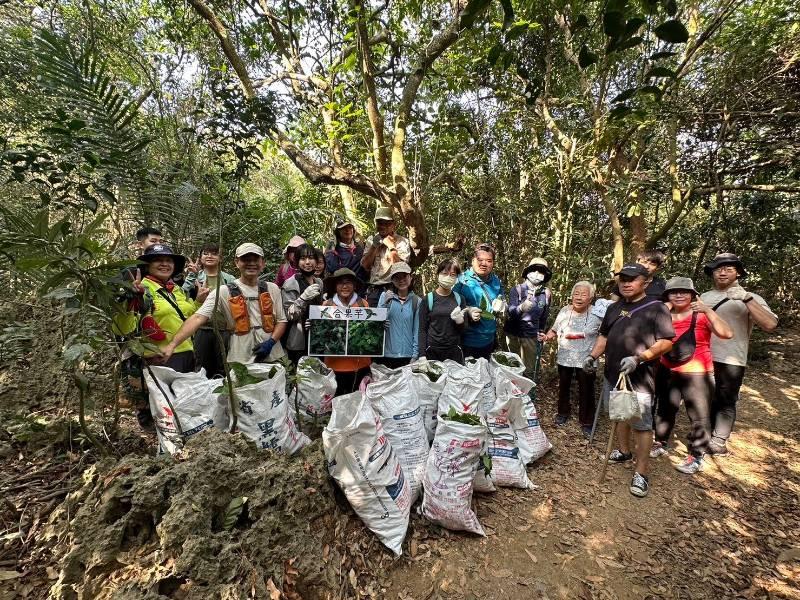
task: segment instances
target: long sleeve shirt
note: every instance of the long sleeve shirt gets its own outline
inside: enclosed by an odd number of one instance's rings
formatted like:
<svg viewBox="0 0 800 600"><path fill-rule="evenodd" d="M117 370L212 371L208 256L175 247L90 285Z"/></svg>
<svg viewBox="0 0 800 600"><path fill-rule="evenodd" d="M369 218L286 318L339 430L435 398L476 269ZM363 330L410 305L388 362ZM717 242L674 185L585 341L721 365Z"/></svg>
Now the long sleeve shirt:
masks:
<svg viewBox="0 0 800 600"><path fill-rule="evenodd" d="M419 336L418 340L419 356L425 356L427 348L447 349L462 345L462 333L465 325L457 325L449 316L456 307L465 308L463 296L459 305L453 292L447 296L442 296L432 291L432 310L428 305L428 296L423 297L419 312Z"/></svg>
<svg viewBox="0 0 800 600"><path fill-rule="evenodd" d="M524 338L535 338L540 331L545 331L549 312L551 295L549 290L545 286L540 286L534 289L526 282L515 286L509 291L508 318L505 324L505 330L506 334ZM528 311L520 311L520 305L528 299L534 306Z"/></svg>
<svg viewBox="0 0 800 600"><path fill-rule="evenodd" d="M377 307L386 308L389 327L386 333L384 352L384 356L395 358L418 358L419 315L422 301L415 293L411 292L403 302L396 294L387 303L385 291L379 297Z"/></svg>

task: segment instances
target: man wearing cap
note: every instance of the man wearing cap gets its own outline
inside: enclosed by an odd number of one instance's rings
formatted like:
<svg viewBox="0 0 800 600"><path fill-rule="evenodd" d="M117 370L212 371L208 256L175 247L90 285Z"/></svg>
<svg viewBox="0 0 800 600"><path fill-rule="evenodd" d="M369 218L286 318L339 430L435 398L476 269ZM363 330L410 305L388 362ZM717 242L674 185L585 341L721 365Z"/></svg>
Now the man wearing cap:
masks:
<svg viewBox="0 0 800 600"><path fill-rule="evenodd" d="M337 218L334 233L335 239L330 243L325 251L325 271L331 275L341 268L347 268L351 270L363 281L367 278L361 265L361 261L364 255L364 244L357 239L357 233L353 224L345 218ZM357 289L358 294L364 295L366 289Z"/></svg>
<svg viewBox="0 0 800 600"><path fill-rule="evenodd" d="M505 324L505 333L509 350L520 355L525 366L524 377L533 378L537 351L537 343L543 340L551 302L551 291L546 285L553 275L545 259L538 257L531 260L529 264L523 271L524 282L513 287L509 293L508 318Z"/></svg>
<svg viewBox="0 0 800 600"><path fill-rule="evenodd" d="M248 363L275 360L286 355L280 341L287 328L287 323L280 290L277 285L259 280L259 276L265 267L264 253L261 247L253 243L244 243L237 248L235 254L235 264L241 274L239 278L219 288L219 297L213 290L194 315L187 319L170 344L161 351L166 359L174 352L176 346L193 335L214 316L216 310L225 317L228 330L232 333L227 358L228 362Z"/></svg>
<svg viewBox="0 0 800 600"><path fill-rule="evenodd" d="M599 356L606 354L603 396L606 400L611 390L616 387L620 375L628 376L632 390L636 393L642 417L634 422L620 422L616 425L620 449L614 449L607 458L611 462L622 463L632 459L630 434L633 429L636 460L636 469L630 485L630 492L637 497L645 497L649 489L649 482L647 477L649 456L653 439L653 417L652 408L655 391L655 360L672 348L672 340L675 334L669 311L662 301L647 297L645 291L650 275L647 269L640 263L625 264L616 274L622 298L608 308L601 324L597 341L583 365L584 370L592 370Z"/></svg>
<svg viewBox="0 0 800 600"><path fill-rule="evenodd" d="M754 324L769 332L777 327L778 319L762 297L746 290L740 285L739 280L747 275L742 262L736 254L722 253L704 266L704 272L713 279L714 289L701 294L701 300L708 305L733 329L733 339L723 339L713 335L711 343L716 387L711 409L712 437L709 447L709 453L720 455L727 454L727 442L733 429L736 417L736 406L747 363L749 340Z"/></svg>
<svg viewBox="0 0 800 600"><path fill-rule="evenodd" d="M493 271L497 251L492 244L482 243L475 247L471 268L459 275L457 284L452 290L461 296L468 307L466 313L472 322L463 332L463 353L465 357L484 358L489 360L495 348L497 327L496 315L504 314L508 306L503 299L503 284Z"/></svg>
<svg viewBox="0 0 800 600"><path fill-rule="evenodd" d="M360 265L369 273L369 285L367 291L367 300L370 307L376 307L381 293L388 288L391 282L390 268L396 262L409 262L411 255L411 248L408 239L396 233L396 225L391 209L387 207L379 207L376 212L374 220L378 233L368 242Z"/></svg>

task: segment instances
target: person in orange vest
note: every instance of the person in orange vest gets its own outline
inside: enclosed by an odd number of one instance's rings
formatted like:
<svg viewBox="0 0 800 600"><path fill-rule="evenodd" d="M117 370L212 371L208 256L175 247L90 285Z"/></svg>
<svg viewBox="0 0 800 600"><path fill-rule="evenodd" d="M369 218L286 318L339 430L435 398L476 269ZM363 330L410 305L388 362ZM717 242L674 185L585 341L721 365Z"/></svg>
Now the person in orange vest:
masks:
<svg viewBox="0 0 800 600"><path fill-rule="evenodd" d="M226 361L242 363L273 361L285 356L285 352L280 342L288 327L280 290L277 285L259 280L259 276L265 267L264 251L261 247L253 243L243 243L236 250L235 264L241 275L234 282L220 286L218 299L216 292L211 292L201 307L184 324L174 337L171 343L161 350L163 356L168 359L179 344L193 335L218 311L225 317L228 331L232 333Z"/></svg>

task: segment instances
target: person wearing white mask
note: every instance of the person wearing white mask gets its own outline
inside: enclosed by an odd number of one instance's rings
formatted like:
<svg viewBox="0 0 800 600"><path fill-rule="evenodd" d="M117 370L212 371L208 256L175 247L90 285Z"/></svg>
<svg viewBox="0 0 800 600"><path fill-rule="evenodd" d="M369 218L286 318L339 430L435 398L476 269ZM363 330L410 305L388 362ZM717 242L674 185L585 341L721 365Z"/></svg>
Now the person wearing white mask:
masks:
<svg viewBox="0 0 800 600"><path fill-rule="evenodd" d="M419 358L425 358L429 360L442 360L451 359L463 365L464 361L462 346L462 336L465 326L465 314L469 311L462 296L452 290L462 269L459 261L451 258L441 262L437 269L437 287L424 298L419 311L419 335L418 342Z"/></svg>
<svg viewBox="0 0 800 600"><path fill-rule="evenodd" d="M552 277L552 273L545 259L538 257L532 259L523 272L524 282L511 289L509 295L508 318L505 325L506 340L510 351L520 355L525 366L524 376L533 378L538 343L544 340L547 320L551 303L552 292L546 285Z"/></svg>

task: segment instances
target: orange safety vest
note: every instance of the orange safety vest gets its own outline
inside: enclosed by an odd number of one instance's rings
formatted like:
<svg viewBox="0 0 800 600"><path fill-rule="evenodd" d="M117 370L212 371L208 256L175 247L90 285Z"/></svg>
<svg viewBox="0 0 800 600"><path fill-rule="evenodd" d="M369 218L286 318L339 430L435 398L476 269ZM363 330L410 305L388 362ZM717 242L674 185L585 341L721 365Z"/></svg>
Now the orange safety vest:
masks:
<svg viewBox="0 0 800 600"><path fill-rule="evenodd" d="M226 284L229 290L230 296L228 302L234 322L234 334L239 335L246 335L252 330L248 307L248 300L258 300L261 314L261 326L266 333L273 333L275 326L275 317L273 311L273 301L266 282L259 281L258 286L258 298L249 298L244 296L238 284L234 282Z"/></svg>

